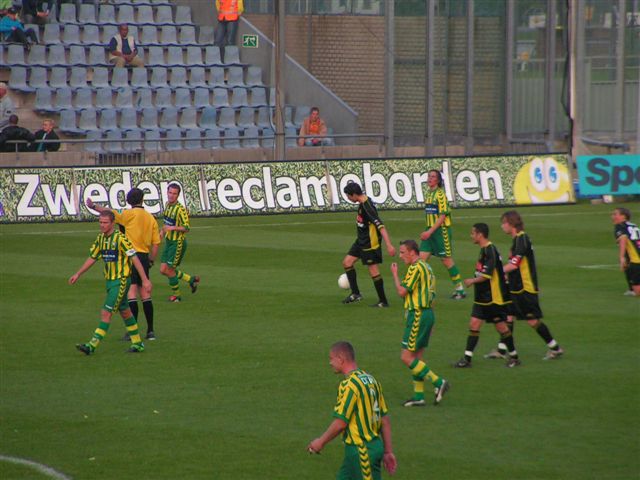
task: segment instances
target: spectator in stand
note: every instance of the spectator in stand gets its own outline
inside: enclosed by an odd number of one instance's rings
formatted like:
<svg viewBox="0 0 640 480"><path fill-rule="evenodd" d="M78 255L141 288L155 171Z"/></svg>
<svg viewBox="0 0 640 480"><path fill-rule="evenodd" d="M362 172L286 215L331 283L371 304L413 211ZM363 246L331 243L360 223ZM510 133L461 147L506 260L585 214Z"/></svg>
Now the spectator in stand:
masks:
<svg viewBox="0 0 640 480"><path fill-rule="evenodd" d="M109 51L109 61L117 67L122 67L131 66L140 68L144 67L144 61L139 57L134 38L128 35L128 24L121 24L118 29L118 33L111 38L108 49Z"/></svg>
<svg viewBox="0 0 640 480"><path fill-rule="evenodd" d="M235 45L238 26L238 21L244 10L243 0L216 0L216 4L218 24L215 32L214 45L222 48L226 45Z"/></svg>
<svg viewBox="0 0 640 480"><path fill-rule="evenodd" d="M22 127L18 126L19 119L17 115L11 115L9 119L9 125L0 132L0 152L14 152L16 151L23 152L31 150L30 143L34 141L35 137L30 131ZM6 142L20 140L22 140L29 143L23 143L15 144Z"/></svg>
<svg viewBox="0 0 640 480"><path fill-rule="evenodd" d="M14 7L10 7L7 11L7 15L0 19L0 35L8 42L12 42L21 43L29 47L31 43L36 43L38 42L36 34L32 28L26 29L21 21L17 19L17 9Z"/></svg>
<svg viewBox="0 0 640 480"><path fill-rule="evenodd" d="M13 6L13 0L0 0L0 18L6 15L8 9Z"/></svg>
<svg viewBox="0 0 640 480"><path fill-rule="evenodd" d="M8 125L10 116L14 113L14 106L12 101L8 94L8 88L5 82L0 82L0 130Z"/></svg>
<svg viewBox="0 0 640 480"><path fill-rule="evenodd" d="M43 151L52 152L59 151L60 147L60 142L44 142L44 140L60 140L54 129L55 124L53 120L48 118L43 121L42 127L43 128L34 133L35 140L32 146L33 151L40 152L45 152Z"/></svg>
<svg viewBox="0 0 640 480"><path fill-rule="evenodd" d="M310 146L329 145L331 144L330 139L326 138L327 130L326 123L319 117L319 108L314 106L310 111L310 115L303 122L300 131L300 137L298 141L299 146ZM311 136L313 138L304 138Z"/></svg>
<svg viewBox="0 0 640 480"><path fill-rule="evenodd" d="M53 0L23 0L22 5L21 17L26 24L36 24L41 25L46 24L49 20L53 4Z"/></svg>

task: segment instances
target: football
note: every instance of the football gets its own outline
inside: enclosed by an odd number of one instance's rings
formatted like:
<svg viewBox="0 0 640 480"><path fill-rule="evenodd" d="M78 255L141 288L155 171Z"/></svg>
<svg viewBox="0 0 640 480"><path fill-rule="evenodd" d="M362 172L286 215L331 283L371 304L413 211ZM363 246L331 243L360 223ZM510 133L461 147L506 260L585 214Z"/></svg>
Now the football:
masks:
<svg viewBox="0 0 640 480"><path fill-rule="evenodd" d="M338 280L338 284L340 288L345 289L349 289L350 287L349 281L346 273L344 273L339 276Z"/></svg>

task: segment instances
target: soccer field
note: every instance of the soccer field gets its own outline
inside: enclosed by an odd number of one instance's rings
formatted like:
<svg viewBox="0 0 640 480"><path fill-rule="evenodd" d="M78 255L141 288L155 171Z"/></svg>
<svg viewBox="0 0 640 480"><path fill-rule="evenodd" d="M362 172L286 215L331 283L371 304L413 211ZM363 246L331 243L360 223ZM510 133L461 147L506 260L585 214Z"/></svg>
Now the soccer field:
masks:
<svg viewBox="0 0 640 480"><path fill-rule="evenodd" d="M438 281L435 328L426 357L429 367L450 381L452 387L440 406L408 409L400 406L412 393L411 374L399 359L403 323L401 301L394 293L388 255L382 269L391 309L372 309L376 293L364 267L358 264L358 279L366 301L342 306L346 292L336 286L342 258L355 238L354 213L193 219L184 271L202 276L202 284L194 296L182 283L183 303L168 303L169 287L156 268L152 269L157 339L140 355L125 355L124 326L118 316L95 355L85 358L73 345L88 341L98 322L104 287L101 264L96 265L72 287L66 281L81 266L98 231L98 223L0 225L0 399L0 477L4 480L57 478L11 460L29 459L76 479L333 479L342 459L343 447L337 438L318 455L309 456L304 447L330 424L339 379L328 366L328 347L342 338L355 344L359 365L381 380L390 409L399 479L633 479L640 475L640 378L640 299L621 295L627 287L619 268L610 215L615 204L520 208L536 251L544 319L567 354L557 361L542 361L546 348L539 336L522 321L516 327L515 340L523 365L512 370L481 356L495 346L497 335L491 324L483 328L472 369L456 370L450 365L463 354L472 300L450 301L451 284L439 260L431 261ZM472 276L479 248L468 240L471 224L481 221L490 224L491 238L506 259L511 239L501 232L498 218L505 209L454 210L454 257L464 277ZM423 224L421 211L381 211L393 242L418 236ZM639 204L626 204L636 224L640 219Z"/></svg>

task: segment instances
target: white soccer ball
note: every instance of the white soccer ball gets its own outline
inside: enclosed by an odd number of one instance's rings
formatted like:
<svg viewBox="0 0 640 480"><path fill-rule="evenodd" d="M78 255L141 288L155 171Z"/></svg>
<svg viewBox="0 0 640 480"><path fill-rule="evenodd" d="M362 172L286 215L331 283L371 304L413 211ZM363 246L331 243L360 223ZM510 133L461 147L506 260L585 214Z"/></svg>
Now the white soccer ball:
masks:
<svg viewBox="0 0 640 480"><path fill-rule="evenodd" d="M340 288L345 289L349 289L350 287L349 281L346 273L344 273L339 276L338 280L338 284Z"/></svg>

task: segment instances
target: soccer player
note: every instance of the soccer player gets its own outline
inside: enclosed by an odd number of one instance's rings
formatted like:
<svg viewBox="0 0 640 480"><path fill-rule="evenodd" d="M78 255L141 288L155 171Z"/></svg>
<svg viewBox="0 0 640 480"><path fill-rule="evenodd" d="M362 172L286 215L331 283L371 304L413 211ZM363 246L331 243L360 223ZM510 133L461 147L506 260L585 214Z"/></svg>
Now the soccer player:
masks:
<svg viewBox="0 0 640 480"><path fill-rule="evenodd" d="M187 247L186 235L190 228L188 212L184 206L177 201L182 188L176 183L171 183L167 188L167 194L168 202L164 211L164 224L160 233L165 239L165 245L162 254L160 272L168 278L172 293L169 298L169 302L181 302L181 295L178 280L182 280L189 284L192 293L196 293L200 280L200 276L194 276L177 269L184 257Z"/></svg>
<svg viewBox="0 0 640 480"><path fill-rule="evenodd" d="M133 208L124 210L113 210L95 204L91 199L87 199L87 206L99 212L109 210L114 213L116 223L122 227L127 237L135 248L137 256L144 268L146 274L149 278L149 270L158 254L160 239L158 225L155 219L149 212L145 211L143 205L144 191L138 188L132 188L128 193L126 198L127 202ZM147 324L147 333L145 339L152 341L156 339L154 331L154 310L150 291L142 289L142 280L135 269L131 277L131 286L128 293L128 303L134 317L138 318L138 305L137 298L139 293L142 300L142 304ZM129 340L127 333L124 339Z"/></svg>
<svg viewBox="0 0 640 480"><path fill-rule="evenodd" d="M307 447L309 453L320 453L326 444L342 433L345 446L345 458L336 478L340 480L381 479L381 463L392 476L395 472L398 463L393 453L391 427L386 403L379 382L371 375L357 366L353 346L345 340L332 345L329 355L330 364L335 373L344 375L345 379L339 384L337 401L333 413L334 420L321 436L311 441Z"/></svg>
<svg viewBox="0 0 640 480"><path fill-rule="evenodd" d="M613 210L611 217L614 224L614 233L618 247L620 268L625 274L630 286L630 291L636 296L640 296L640 228L631 222L631 211L626 208L620 207Z"/></svg>
<svg viewBox="0 0 640 480"><path fill-rule="evenodd" d="M389 306L385 293L383 279L380 273L378 265L382 263L382 251L379 237L383 238L390 256L395 256L395 248L391 242L389 235L372 201L363 192L359 184L351 182L344 187L344 192L350 201L359 203L356 220L357 228L357 238L344 258L342 263L350 284L351 294L343 300L344 304L359 302L363 297L360 292L357 282L356 271L354 267L355 263L359 258L367 266L378 296L378 302L370 306L384 308Z"/></svg>
<svg viewBox="0 0 640 480"><path fill-rule="evenodd" d="M508 353L507 367L512 368L521 364L516 350L512 333L506 323L510 301L508 288L505 280L501 258L497 249L489 240L489 226L484 223L475 223L471 230L471 238L473 242L481 247L480 255L476 266L475 277L464 279L464 285L468 287L474 284L474 304L472 308L469 330L464 356L453 366L459 368L468 368L472 366L473 353L478 342L481 327L485 322L494 324L501 337L501 341L506 345Z"/></svg>
<svg viewBox="0 0 640 480"><path fill-rule="evenodd" d="M141 263L136 255L136 251L125 235L115 229L115 217L112 211L102 211L99 217L100 233L91 247L89 257L75 274L70 277L69 284L74 285L83 273L87 271L99 258L103 258L107 296L101 311L101 320L91 340L87 343L77 344L75 348L87 355L94 353L100 342L107 335L114 310L118 309L127 329L132 345L127 352L134 353L144 352L144 345L139 334L136 318L132 313L127 302L127 292L131 283L131 263L141 277L143 289L150 292L152 287Z"/></svg>
<svg viewBox="0 0 640 480"><path fill-rule="evenodd" d="M425 200L426 228L421 234L420 259L428 261L432 254L440 258L443 264L447 269L455 290L451 298L460 300L466 297L459 270L452 257L453 245L451 225L451 215L443 184L442 173L437 170L429 170L427 182L428 189Z"/></svg>
<svg viewBox="0 0 640 480"><path fill-rule="evenodd" d="M543 315L539 305L537 271L532 243L524 228L524 223L517 211L512 210L504 213L501 217L501 227L504 233L511 236L513 240L510 252L509 261L504 267L504 271L508 276L508 284L512 301L511 310L512 314L508 318L508 325L512 333L514 325L513 320L525 320L538 334L549 348L544 358L546 360L558 359L565 352L553 337L548 327L541 319ZM494 359L498 358L503 359L507 358L507 351L505 343L499 343L498 348L485 355L485 358Z"/></svg>
<svg viewBox="0 0 640 480"><path fill-rule="evenodd" d="M414 397L404 402L404 407L425 406L424 389L425 377L429 379L435 388L435 394L434 405L438 405L449 388L449 382L435 374L422 359L422 355L428 344L435 319L431 306L435 295L435 277L429 265L421 259L417 243L413 240L400 241L399 257L409 268L401 283L398 274L398 266L395 262L391 264L391 270L398 295L404 299L405 330L402 342L401 360L411 371L413 375Z"/></svg>

